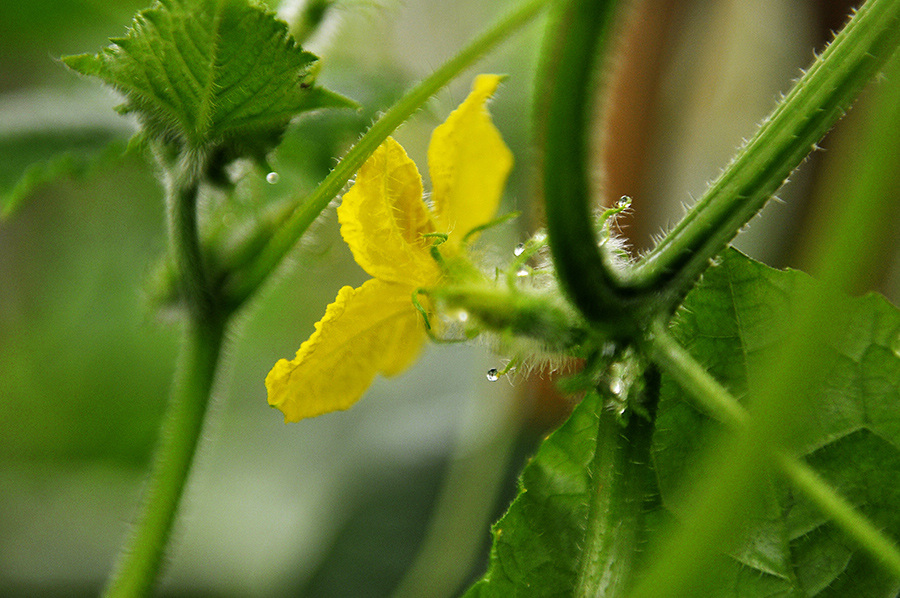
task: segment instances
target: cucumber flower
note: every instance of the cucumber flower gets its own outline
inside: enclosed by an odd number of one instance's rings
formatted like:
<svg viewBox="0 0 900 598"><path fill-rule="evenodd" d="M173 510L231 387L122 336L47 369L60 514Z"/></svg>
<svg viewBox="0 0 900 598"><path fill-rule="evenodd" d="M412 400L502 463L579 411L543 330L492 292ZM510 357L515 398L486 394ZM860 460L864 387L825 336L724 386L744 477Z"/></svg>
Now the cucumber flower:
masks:
<svg viewBox="0 0 900 598"><path fill-rule="evenodd" d="M428 323L420 312L428 309L427 297L417 305L415 298L419 291L435 288L459 271L467 271L464 239L469 232L493 220L513 158L491 120L485 105L502 78L493 74L476 77L470 95L433 133L427 153L432 185L431 208L424 202L421 175L398 142L389 137L365 162L337 211L342 235L358 263L372 278L358 288L344 286L318 323L312 336L301 345L293 360L279 359L266 378L269 404L283 411L286 421L295 421L333 411L347 409L359 400L378 372L387 377L402 372L417 358L427 337Z"/></svg>

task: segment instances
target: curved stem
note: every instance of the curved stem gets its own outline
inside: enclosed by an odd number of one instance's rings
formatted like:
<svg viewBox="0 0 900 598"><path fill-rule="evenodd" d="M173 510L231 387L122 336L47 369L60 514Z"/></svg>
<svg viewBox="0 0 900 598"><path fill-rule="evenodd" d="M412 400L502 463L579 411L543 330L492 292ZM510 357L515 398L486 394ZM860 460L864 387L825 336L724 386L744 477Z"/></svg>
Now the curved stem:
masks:
<svg viewBox="0 0 900 598"><path fill-rule="evenodd" d="M612 268L605 254L597 248L597 236L591 224L587 161L593 89L599 86L594 73L609 44L616 3L608 0L571 0L560 13L556 28L558 32L546 53L549 85L540 92L550 99L537 103L546 107L544 180L548 228L554 260L565 290L590 322L621 321L623 335L636 337L636 323L652 318L653 313L671 313L712 260L760 210L832 126L846 112L860 91L885 64L900 44L900 0L870 0L864 4L700 200L668 235L634 267L619 271Z"/></svg>
<svg viewBox="0 0 900 598"><path fill-rule="evenodd" d="M162 426L161 435L153 460L150 479L136 526L123 551L105 592L105 597L128 598L146 596L151 592L160 571L166 547L200 437L223 340L228 314L222 309L210 285L197 229L197 205L202 159L199 153L189 153L176 168L168 182L169 230L172 254L177 266L187 309L187 320L178 371Z"/></svg>
<svg viewBox="0 0 900 598"><path fill-rule="evenodd" d="M308 228L363 164L370 154L399 126L421 107L429 98L495 46L536 16L552 0L529 0L472 42L459 53L411 90L373 125L330 173L277 230L257 257L246 270L233 277L226 286L226 294L230 305L239 305L257 289L279 265Z"/></svg>
<svg viewBox="0 0 900 598"><path fill-rule="evenodd" d="M606 257L598 248L598 239L593 223L589 176L589 142L596 98L594 93L605 66L602 61L607 55L620 2L608 0L571 0L560 10L552 24L555 33L545 49L545 88L540 92L548 97L539 103L546 112L542 125L544 186L548 233L555 266L563 287L574 303L590 322L609 324L612 312L626 313L623 295ZM629 318L617 318L622 323Z"/></svg>
<svg viewBox="0 0 900 598"><path fill-rule="evenodd" d="M884 65L900 44L900 0L869 0L859 10L762 125L754 136L690 211L638 265L625 275L623 283L636 290L667 288L666 296L674 308L713 259L758 212L841 116L847 111L860 91Z"/></svg>

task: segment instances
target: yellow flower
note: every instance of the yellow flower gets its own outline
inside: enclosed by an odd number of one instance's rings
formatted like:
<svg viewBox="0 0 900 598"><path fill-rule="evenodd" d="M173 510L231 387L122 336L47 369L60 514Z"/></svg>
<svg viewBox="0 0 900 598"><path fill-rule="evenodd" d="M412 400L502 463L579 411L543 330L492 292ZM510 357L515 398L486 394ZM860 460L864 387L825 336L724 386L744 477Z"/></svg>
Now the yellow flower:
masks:
<svg viewBox="0 0 900 598"><path fill-rule="evenodd" d="M467 99L434 131L428 150L433 206L430 210L423 200L422 180L414 163L396 141L389 137L364 164L338 210L341 233L359 265L373 277L358 288L343 287L308 340L303 343L293 360L280 359L266 378L269 404L281 410L289 422L351 407L360 398L378 373L389 376L402 372L418 356L426 338L425 323L411 300L416 290L437 286L445 274L430 252L435 239L432 233L447 234L447 240L439 246L442 256L451 260L461 253L464 234L492 219L498 207L505 182L512 165L512 155L489 117L485 104L502 79L495 75L479 75Z"/></svg>

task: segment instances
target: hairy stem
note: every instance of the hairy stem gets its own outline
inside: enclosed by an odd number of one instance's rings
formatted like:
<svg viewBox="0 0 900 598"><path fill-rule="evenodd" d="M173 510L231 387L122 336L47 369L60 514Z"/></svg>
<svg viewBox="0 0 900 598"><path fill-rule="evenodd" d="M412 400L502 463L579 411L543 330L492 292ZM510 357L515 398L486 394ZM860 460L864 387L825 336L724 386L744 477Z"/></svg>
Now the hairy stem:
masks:
<svg viewBox="0 0 900 598"><path fill-rule="evenodd" d="M448 285L429 291L429 295L448 310L462 309L477 319L484 328L496 333L507 333L537 341L548 350L569 353L588 342L593 333L573 312L568 306L551 293L539 293L521 290L470 284L459 286Z"/></svg>
<svg viewBox="0 0 900 598"><path fill-rule="evenodd" d="M200 437L224 334L224 322L209 322L201 326L192 323L188 324L180 355L178 374L171 393L152 467L150 479L146 490L140 515L105 592L107 598L132 598L150 595L161 569L167 544Z"/></svg>
<svg viewBox="0 0 900 598"><path fill-rule="evenodd" d="M834 124L849 108L861 90L883 67L900 43L900 0L869 0L859 10L799 81L692 209L634 269L625 273L623 283L636 291L643 289L665 289L670 309L674 309L707 266L757 213Z"/></svg>
<svg viewBox="0 0 900 598"><path fill-rule="evenodd" d="M551 22L551 32L544 53L543 71L545 76L541 92L546 98L535 102L540 105L538 130L544 141L542 152L548 235L556 269L563 288L588 321L608 325L615 320L627 329L635 319L626 317L612 318L612 314L631 312L625 302L604 253L598 249L589 179L591 149L589 145L596 102L595 89L603 86L599 76L604 74L604 60L608 54L620 2L607 0L571 0L562 6Z"/></svg>
<svg viewBox="0 0 900 598"><path fill-rule="evenodd" d="M646 536L644 516L648 494L654 486L650 455L654 420L631 412L625 427L617 410L602 406L597 414L598 420L597 447L591 468L594 491L588 519L576 586L571 594L578 598L592 598L598 596L613 598L624 597L631 586ZM655 403L658 396L658 371L652 369L644 375L648 383L643 391L653 397L648 402L632 397L655 413Z"/></svg>
<svg viewBox="0 0 900 598"><path fill-rule="evenodd" d="M548 4L551 0L529 0L475 40L410 91L387 111L363 136L334 169L300 205L273 235L267 244L247 269L235 275L226 287L226 294L230 304L239 305L256 290L279 265L304 233L363 164L368 157L391 133L414 113L434 94L499 43L531 20Z"/></svg>
<svg viewBox="0 0 900 598"><path fill-rule="evenodd" d="M119 561L106 589L105 596L127 598L149 595L161 570L166 547L195 454L203 425L222 344L228 315L222 308L210 286L199 239L197 224L197 200L200 184L199 173L202 160L198 154L189 154L177 167L168 182L169 228L172 255L177 267L186 304L187 317L177 376L172 389L157 448L153 459L150 479L136 525L121 554Z"/></svg>
<svg viewBox="0 0 900 598"><path fill-rule="evenodd" d="M199 236L197 205L201 180L200 173L205 159L201 152L189 152L173 167L166 182L167 191L168 229L171 257L174 261L181 290L191 321L200 323L211 318L217 308L216 301L213 296L208 269Z"/></svg>

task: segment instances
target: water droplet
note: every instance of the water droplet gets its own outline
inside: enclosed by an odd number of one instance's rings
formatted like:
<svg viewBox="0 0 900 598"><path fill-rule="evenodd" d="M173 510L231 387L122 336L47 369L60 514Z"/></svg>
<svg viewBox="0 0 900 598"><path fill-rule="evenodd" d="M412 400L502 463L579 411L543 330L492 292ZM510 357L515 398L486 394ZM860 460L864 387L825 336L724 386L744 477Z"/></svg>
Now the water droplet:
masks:
<svg viewBox="0 0 900 598"><path fill-rule="evenodd" d="M621 396L625 389L624 382L620 379L617 378L610 382L610 389L612 393L618 396Z"/></svg>
<svg viewBox="0 0 900 598"><path fill-rule="evenodd" d="M267 174L265 178L268 183L273 185L278 183L280 178L279 172L272 171Z"/></svg>
<svg viewBox="0 0 900 598"><path fill-rule="evenodd" d="M467 311L463 310L460 310L457 314L457 319L461 322L465 322L469 319L469 315Z"/></svg>
<svg viewBox="0 0 900 598"><path fill-rule="evenodd" d="M630 207L632 202L632 198L627 195L622 195L618 201L618 208L625 208Z"/></svg>
<svg viewBox="0 0 900 598"><path fill-rule="evenodd" d="M526 277L530 275L530 270L524 267L519 269L515 274L519 277Z"/></svg>
<svg viewBox="0 0 900 598"><path fill-rule="evenodd" d="M518 243L514 249L514 255L517 256L521 256L525 249L525 244L523 243Z"/></svg>
<svg viewBox="0 0 900 598"><path fill-rule="evenodd" d="M493 382L498 380L499 378L499 373L497 369L495 368L490 368L487 373L486 376L488 380Z"/></svg>
<svg viewBox="0 0 900 598"><path fill-rule="evenodd" d="M891 347L895 355L900 359L900 333L892 340Z"/></svg>

